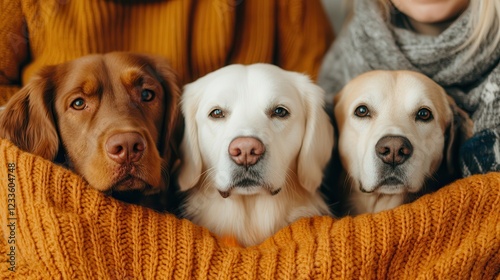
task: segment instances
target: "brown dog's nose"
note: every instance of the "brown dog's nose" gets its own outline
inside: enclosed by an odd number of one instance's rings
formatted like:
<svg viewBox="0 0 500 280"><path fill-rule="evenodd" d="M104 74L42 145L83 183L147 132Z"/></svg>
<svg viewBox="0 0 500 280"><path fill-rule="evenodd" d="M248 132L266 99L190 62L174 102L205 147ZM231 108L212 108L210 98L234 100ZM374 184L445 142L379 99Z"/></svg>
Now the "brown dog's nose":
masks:
<svg viewBox="0 0 500 280"><path fill-rule="evenodd" d="M105 145L105 149L109 158L116 162L120 164L127 163L135 162L139 160L142 156L146 148L146 144L144 138L140 134L133 132L126 133L122 133L116 134L108 138Z"/></svg>
<svg viewBox="0 0 500 280"><path fill-rule="evenodd" d="M380 139L377 143L375 147L376 153L379 158L385 163L395 166L403 163L412 156L413 148L410 142L406 137L398 136L385 136Z"/></svg>
<svg viewBox="0 0 500 280"><path fill-rule="evenodd" d="M232 159L235 163L239 165L243 165L246 167L251 166L257 163L260 158L265 152L265 147L263 143L259 140L255 138L251 137L240 137L235 139L230 143L229 148L229 153Z"/></svg>

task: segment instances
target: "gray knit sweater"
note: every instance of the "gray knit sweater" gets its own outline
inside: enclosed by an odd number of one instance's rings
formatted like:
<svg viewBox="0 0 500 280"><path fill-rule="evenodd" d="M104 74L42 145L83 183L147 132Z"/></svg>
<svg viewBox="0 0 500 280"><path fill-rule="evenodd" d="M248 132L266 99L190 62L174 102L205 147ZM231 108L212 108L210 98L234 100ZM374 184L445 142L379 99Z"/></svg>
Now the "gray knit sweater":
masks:
<svg viewBox="0 0 500 280"><path fill-rule="evenodd" d="M334 96L349 80L364 72L377 69L394 70L402 69L418 71L425 74L445 88L461 108L468 112L474 122L474 136L464 143L460 149L460 160L463 176L491 171L500 171L500 47L492 55L485 55L481 47L470 59L465 59L466 49L458 52L453 51L466 40L469 33L468 18L471 10L466 10L454 23L438 36L421 35L389 24L384 20L375 0L357 0L354 9L354 15L349 24L340 34L325 57L318 80L319 85L327 92L327 106L331 108Z"/></svg>

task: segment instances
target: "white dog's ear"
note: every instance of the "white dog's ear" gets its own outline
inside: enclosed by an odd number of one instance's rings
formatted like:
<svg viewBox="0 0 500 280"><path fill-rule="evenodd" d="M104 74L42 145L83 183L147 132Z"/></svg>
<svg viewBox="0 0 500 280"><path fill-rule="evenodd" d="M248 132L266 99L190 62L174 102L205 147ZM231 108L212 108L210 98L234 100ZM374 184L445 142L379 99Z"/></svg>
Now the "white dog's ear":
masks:
<svg viewBox="0 0 500 280"><path fill-rule="evenodd" d="M183 139L181 143L181 163L178 180L179 186L181 191L185 191L195 186L201 176L202 168L202 163L200 151L198 144L198 130L195 116L198 105L198 99L196 94L199 94L198 89L199 87L194 83L185 86L183 94L181 98L181 107L185 125Z"/></svg>
<svg viewBox="0 0 500 280"><path fill-rule="evenodd" d="M307 76L296 73L292 73L298 76L293 77L296 87L302 95L302 99L306 114L306 129L298 159L298 179L302 186L311 193L315 192L321 184L323 177L324 169L331 157L332 150L334 145L334 131L329 117L324 108L325 101L324 100L325 94L323 89L313 83Z"/></svg>

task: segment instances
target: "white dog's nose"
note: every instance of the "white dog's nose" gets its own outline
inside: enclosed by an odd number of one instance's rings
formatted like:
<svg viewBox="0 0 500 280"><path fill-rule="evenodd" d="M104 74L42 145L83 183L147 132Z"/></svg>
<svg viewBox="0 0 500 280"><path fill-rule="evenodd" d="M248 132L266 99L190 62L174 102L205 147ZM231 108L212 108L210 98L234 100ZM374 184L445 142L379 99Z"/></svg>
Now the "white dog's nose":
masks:
<svg viewBox="0 0 500 280"><path fill-rule="evenodd" d="M251 137L237 137L230 143L228 151L232 159L235 163L239 165L243 165L246 167L251 166L257 163L260 158L265 152L265 147L263 143L259 140L255 138Z"/></svg>

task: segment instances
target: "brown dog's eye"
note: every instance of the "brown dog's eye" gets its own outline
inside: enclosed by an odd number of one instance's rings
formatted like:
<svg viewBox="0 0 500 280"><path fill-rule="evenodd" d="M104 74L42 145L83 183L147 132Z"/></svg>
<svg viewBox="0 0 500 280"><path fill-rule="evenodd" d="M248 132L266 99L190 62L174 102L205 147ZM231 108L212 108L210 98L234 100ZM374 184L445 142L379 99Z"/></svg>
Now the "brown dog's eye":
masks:
<svg viewBox="0 0 500 280"><path fill-rule="evenodd" d="M361 118L365 117L370 116L370 113L368 109L365 105L361 105L356 108L354 113L357 117L361 117Z"/></svg>
<svg viewBox="0 0 500 280"><path fill-rule="evenodd" d="M209 115L210 117L215 118L223 118L225 117L224 112L220 109L214 109Z"/></svg>
<svg viewBox="0 0 500 280"><path fill-rule="evenodd" d="M276 107L272 112L271 117L276 117L283 118L289 115L290 113L285 108L281 107Z"/></svg>
<svg viewBox="0 0 500 280"><path fill-rule="evenodd" d="M148 102L152 101L155 97L155 93L151 90L147 89L143 89L141 93L141 100L144 102Z"/></svg>
<svg viewBox="0 0 500 280"><path fill-rule="evenodd" d="M86 104L84 99L82 98L77 98L72 102L70 106L74 109L77 110L82 110L86 108Z"/></svg>
<svg viewBox="0 0 500 280"><path fill-rule="evenodd" d="M426 108L421 108L418 112L417 111L416 120L420 120L426 122L432 120L433 118L432 112L428 109Z"/></svg>

